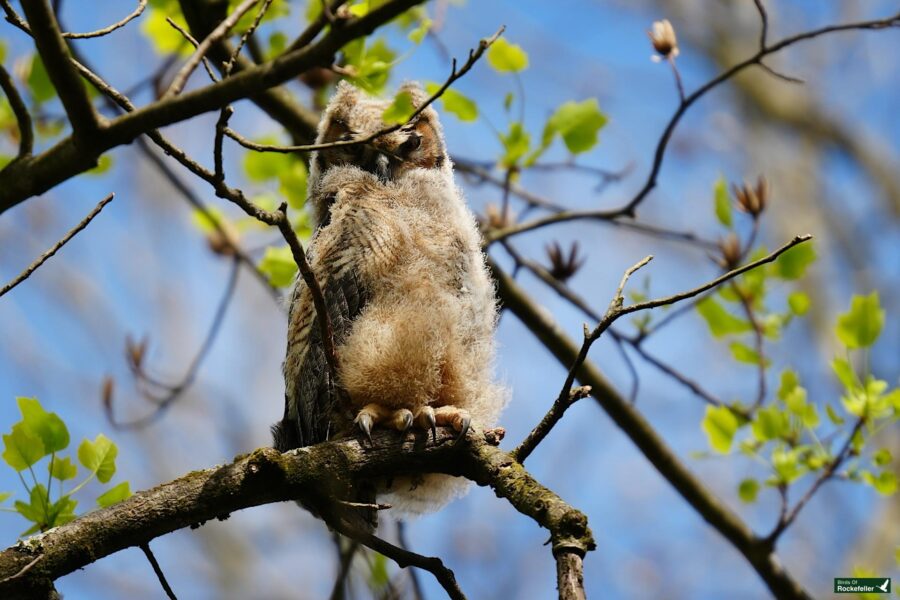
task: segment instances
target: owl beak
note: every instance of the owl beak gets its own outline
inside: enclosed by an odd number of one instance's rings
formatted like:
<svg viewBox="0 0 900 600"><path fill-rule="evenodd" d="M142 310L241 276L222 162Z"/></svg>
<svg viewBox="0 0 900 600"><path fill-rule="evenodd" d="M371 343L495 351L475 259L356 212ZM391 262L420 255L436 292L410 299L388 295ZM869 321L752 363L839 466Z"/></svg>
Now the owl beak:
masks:
<svg viewBox="0 0 900 600"><path fill-rule="evenodd" d="M373 147L365 146L363 152L362 168L378 176L382 181L386 182L392 180L392 170L389 156Z"/></svg>

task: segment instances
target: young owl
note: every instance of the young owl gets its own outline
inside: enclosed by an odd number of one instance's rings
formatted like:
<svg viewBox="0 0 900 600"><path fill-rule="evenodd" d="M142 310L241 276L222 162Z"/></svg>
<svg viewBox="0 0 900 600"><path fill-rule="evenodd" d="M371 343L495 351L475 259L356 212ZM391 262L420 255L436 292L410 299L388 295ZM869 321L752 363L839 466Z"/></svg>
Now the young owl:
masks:
<svg viewBox="0 0 900 600"><path fill-rule="evenodd" d="M273 427L276 448L282 451L348 435L369 435L373 427L434 431L435 426L451 426L462 435L470 426L493 427L505 401L504 390L492 380L496 299L483 256L478 228L455 182L437 114L430 106L411 123L368 144L328 149L312 154L308 196L316 229L308 251L310 263L323 292L332 323L339 362L337 382L330 381L311 294L301 278L297 280L291 299L285 364L286 402L284 418ZM323 114L316 143L364 138L385 127L381 116L390 102L371 98L343 81ZM434 473L417 479L402 478L376 483L379 498L406 514L434 510L465 490L465 480ZM403 87L418 107L428 98L417 85Z"/></svg>

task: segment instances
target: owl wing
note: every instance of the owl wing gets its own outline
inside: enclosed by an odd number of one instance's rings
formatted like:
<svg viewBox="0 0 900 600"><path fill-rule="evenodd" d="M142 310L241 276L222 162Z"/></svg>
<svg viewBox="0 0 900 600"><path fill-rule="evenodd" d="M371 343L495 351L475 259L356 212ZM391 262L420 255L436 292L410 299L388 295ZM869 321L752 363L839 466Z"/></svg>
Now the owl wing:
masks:
<svg viewBox="0 0 900 600"><path fill-rule="evenodd" d="M313 271L321 287L333 330L335 345L339 346L349 333L353 322L365 306L373 275L391 258L394 234L387 225L389 221L375 209L357 205L335 217L329 224L319 230L310 248ZM282 451L326 441L334 433L334 418L338 409L338 389L329 372L311 293L302 279L298 279L293 295L289 315L288 347L284 368L286 388L284 420L274 426L275 447Z"/></svg>

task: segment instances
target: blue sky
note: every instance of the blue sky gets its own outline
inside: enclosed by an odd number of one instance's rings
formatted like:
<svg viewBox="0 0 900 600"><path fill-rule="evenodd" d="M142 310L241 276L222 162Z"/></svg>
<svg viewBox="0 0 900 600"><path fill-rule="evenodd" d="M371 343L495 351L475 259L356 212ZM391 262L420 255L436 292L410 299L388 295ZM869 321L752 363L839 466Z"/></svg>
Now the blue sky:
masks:
<svg viewBox="0 0 900 600"><path fill-rule="evenodd" d="M211 254L191 224L189 210L133 146L114 149L112 170L103 177L82 176L0 216L0 280L10 279L112 190L118 197L82 235L0 303L0 429L16 420L15 395L37 396L68 423L75 439L104 432L120 444L119 471L139 490L269 443L268 425L280 417L283 388L280 371L285 329L283 313L246 271L240 276L235 304L194 388L157 423L141 432L112 431L99 401L100 382L107 373L117 378L117 410L135 417L147 410L132 388L124 355L124 336L151 335L149 362L161 375L175 379L200 343L228 274L227 262ZM576 174L526 173L522 185L571 208L615 207L642 185L656 141L678 100L667 66L653 63L645 30L663 14L648 4L569 2L473 2L449 8L441 38L453 56L462 57L477 41L505 23L508 38L529 52L530 66L523 74L526 127L537 137L547 116L563 101L596 97L610 118L597 147L579 161L611 170L634 164L630 177L598 194L594 179ZM574 407L527 463L532 474L588 515L599 546L585 561L587 593L595 597L752 598L765 596L764 585L737 552L695 514L591 400ZM223 522L173 534L152 543L180 598L326 597L335 565L326 529L290 503L244 511ZM463 499L410 524L409 537L415 551L443 556L471 598L545 598L555 593L554 564L542 530L485 489L475 489ZM755 176L767 152L745 147L747 118L726 86L698 103L679 126L656 188L639 213L648 222L716 237L711 189L720 173L732 181ZM898 38L895 31L843 35L801 46L774 61L803 76L806 68L818 74L808 82L831 112L853 127L866 129L895 156L900 152ZM517 241L519 251L540 259L548 241L578 238L589 260L571 284L597 307L605 307L624 269L649 253L657 257L646 272L656 296L692 287L717 274L703 252L596 223L574 223L541 230ZM897 302L887 303L899 280L897 218L884 213L869 182L846 157L831 151L812 174L866 253L892 320L874 352L873 367L882 378L897 382ZM847 553L885 501L863 486L836 483L826 486L782 541L779 554L795 575L817 594L831 588L831 578L846 575ZM739 457L698 460L691 455L707 446L698 426L705 406L689 393L646 367L642 370L638 407L697 474L759 532L770 528L778 512L775 494L769 490L754 507L739 504L736 483L758 469ZM565 371L511 314L502 316L498 372L513 392L502 421L510 448L541 418L564 380ZM700 318L690 314L648 346L729 400L750 397L754 370L733 363L722 344L711 341ZM504 95L517 84L480 63L457 87L478 101L483 120L467 125L443 115L449 148L455 156L491 161L500 149L489 123L505 130ZM69 598L159 597L158 585L140 552L131 548L60 580L59 589ZM124 90L160 59L134 28L79 45L101 73ZM798 322L771 351L776 364L797 367L814 399L837 397L826 363L832 348L818 345L809 325ZM857 281L826 231L811 231L820 236L823 307L831 319L846 306ZM804 1L771 7L773 38L849 17L826 3ZM407 79L442 81L449 69L445 58L427 42L397 66L392 85ZM210 164L214 115L204 115L166 130L187 151ZM72 0L64 3L64 22L73 30L93 29L121 11L121 2L98 1L90 12ZM580 337L583 317L525 274L520 280L574 338ZM718 72L706 56L684 42L679 64L688 91ZM621 390L630 385L628 372L612 343L600 341L591 356ZM247 102L240 102L232 125L251 136L277 133L279 128ZM3 24L0 35L10 46L7 67L30 49L24 36ZM475 212L500 199L497 189L467 185L465 190ZM14 514L0 516L0 538L11 544L26 525ZM239 177L242 149L229 145L225 170L252 191ZM206 185L182 175L205 201L221 206ZM15 474L0 469L0 490L21 490ZM784 222L762 234L770 248L782 243ZM871 2L860 17L889 13L891 2ZM429 576L422 575L429 597L442 597ZM278 236L263 232L253 242L273 243ZM403 36L391 35L397 48L412 46ZM566 158L558 143L547 160ZM754 27L740 12L739 31ZM774 202L793 203L776 188Z"/></svg>

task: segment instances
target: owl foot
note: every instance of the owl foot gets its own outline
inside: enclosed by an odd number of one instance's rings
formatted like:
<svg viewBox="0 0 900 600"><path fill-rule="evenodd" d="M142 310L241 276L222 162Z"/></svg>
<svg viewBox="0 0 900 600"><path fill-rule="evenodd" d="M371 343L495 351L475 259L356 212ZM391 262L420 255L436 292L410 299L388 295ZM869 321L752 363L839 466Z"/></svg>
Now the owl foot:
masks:
<svg viewBox="0 0 900 600"><path fill-rule="evenodd" d="M471 425L471 417L467 411L453 406L444 406L437 408L434 412L437 426L449 426L458 432L457 442L464 438Z"/></svg>
<svg viewBox="0 0 900 600"><path fill-rule="evenodd" d="M427 430L430 429L433 437L433 441L436 441L436 418L434 409L430 406L426 405L418 409L416 416L414 421L417 427Z"/></svg>
<svg viewBox="0 0 900 600"><path fill-rule="evenodd" d="M406 408L396 409L392 409L373 403L365 406L358 414L354 422L366 436L370 443L372 443L371 430L376 425L382 425L393 428L402 433L406 432L412 425L414 420L412 412Z"/></svg>

